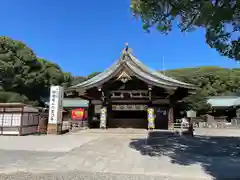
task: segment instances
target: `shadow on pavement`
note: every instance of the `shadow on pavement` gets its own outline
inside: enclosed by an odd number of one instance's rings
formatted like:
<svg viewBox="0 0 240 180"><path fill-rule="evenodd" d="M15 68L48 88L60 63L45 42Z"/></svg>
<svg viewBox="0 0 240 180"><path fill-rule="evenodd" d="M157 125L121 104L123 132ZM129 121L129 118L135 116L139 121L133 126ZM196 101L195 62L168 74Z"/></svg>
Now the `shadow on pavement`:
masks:
<svg viewBox="0 0 240 180"><path fill-rule="evenodd" d="M176 163L180 165L189 165L199 163L205 171L207 173L217 180L228 179L240 179L240 137L199 136L191 137L185 136L181 136L168 132L154 131L149 133L147 139L133 139L129 146L134 149L138 150L142 155L155 156L167 156L171 158L171 163Z"/></svg>

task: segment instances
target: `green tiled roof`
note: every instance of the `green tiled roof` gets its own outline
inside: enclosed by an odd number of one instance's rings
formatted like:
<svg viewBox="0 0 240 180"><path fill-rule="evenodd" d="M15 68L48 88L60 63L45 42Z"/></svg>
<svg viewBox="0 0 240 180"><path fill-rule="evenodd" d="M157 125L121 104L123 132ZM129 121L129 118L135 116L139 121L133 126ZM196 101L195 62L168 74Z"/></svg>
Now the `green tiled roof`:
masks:
<svg viewBox="0 0 240 180"><path fill-rule="evenodd" d="M63 102L63 107L88 107L88 103L90 103L86 100L80 99L64 99Z"/></svg>
<svg viewBox="0 0 240 180"><path fill-rule="evenodd" d="M76 99L66 98L64 99L63 100L63 107L67 108L68 107L88 107L88 103L90 103L86 100L80 99ZM47 105L49 105L49 102L44 103Z"/></svg>
<svg viewBox="0 0 240 180"><path fill-rule="evenodd" d="M213 107L227 107L236 106L240 106L240 97L236 96L215 96L217 97L212 97L209 99L208 99L207 103L208 103Z"/></svg>

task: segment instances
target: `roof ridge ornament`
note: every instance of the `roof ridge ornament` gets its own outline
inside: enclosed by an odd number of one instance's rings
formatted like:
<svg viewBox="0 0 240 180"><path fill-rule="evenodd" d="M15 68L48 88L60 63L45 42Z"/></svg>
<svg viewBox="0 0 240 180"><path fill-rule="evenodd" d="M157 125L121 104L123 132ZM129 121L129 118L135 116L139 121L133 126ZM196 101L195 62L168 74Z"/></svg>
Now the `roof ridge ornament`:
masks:
<svg viewBox="0 0 240 180"><path fill-rule="evenodd" d="M128 52L129 47L128 42L126 43L125 44L126 48L125 46L125 51Z"/></svg>
<svg viewBox="0 0 240 180"><path fill-rule="evenodd" d="M124 50L126 52L132 54L133 52L132 48L130 48L128 43L126 43L125 46L126 46Z"/></svg>
<svg viewBox="0 0 240 180"><path fill-rule="evenodd" d="M121 60L122 62L125 61L125 56L127 55L128 51L128 43L125 43L125 47L122 51Z"/></svg>

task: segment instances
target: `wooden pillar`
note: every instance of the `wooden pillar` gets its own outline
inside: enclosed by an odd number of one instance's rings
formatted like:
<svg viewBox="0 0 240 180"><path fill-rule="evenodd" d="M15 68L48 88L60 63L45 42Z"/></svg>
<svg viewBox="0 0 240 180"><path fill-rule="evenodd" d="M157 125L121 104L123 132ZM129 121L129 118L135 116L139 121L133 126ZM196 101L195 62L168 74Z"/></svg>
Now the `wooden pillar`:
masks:
<svg viewBox="0 0 240 180"><path fill-rule="evenodd" d="M168 113L168 129L171 129L169 130L173 129L173 124L175 120L174 111L175 102L172 100L170 100L169 108Z"/></svg>
<svg viewBox="0 0 240 180"><path fill-rule="evenodd" d="M88 125L90 129L92 126L92 122L94 114L94 106L91 102L91 100L89 101L88 112Z"/></svg>
<svg viewBox="0 0 240 180"><path fill-rule="evenodd" d="M112 116L112 102L109 100L107 100L107 119L106 126L108 129L110 122L109 121L111 120Z"/></svg>
<svg viewBox="0 0 240 180"><path fill-rule="evenodd" d="M149 130L155 129L155 117L156 119L155 111L152 105L152 86L150 85L148 85L148 89L149 101L150 101L148 105L147 112L148 127L148 131Z"/></svg>

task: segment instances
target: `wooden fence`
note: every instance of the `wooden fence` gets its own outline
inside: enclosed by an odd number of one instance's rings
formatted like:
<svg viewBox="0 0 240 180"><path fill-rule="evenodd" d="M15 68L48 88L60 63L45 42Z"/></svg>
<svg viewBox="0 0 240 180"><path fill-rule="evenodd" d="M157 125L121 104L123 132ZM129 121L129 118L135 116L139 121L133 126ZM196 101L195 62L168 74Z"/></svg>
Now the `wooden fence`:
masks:
<svg viewBox="0 0 240 180"><path fill-rule="evenodd" d="M19 103L0 103L0 135L18 135L18 136L31 134L42 133L46 132L47 128L47 121L42 120L42 117L46 117L46 113L39 113L39 111L37 108L29 106Z"/></svg>
<svg viewBox="0 0 240 180"><path fill-rule="evenodd" d="M229 123L226 119L226 117L214 117L203 119L205 118L199 117L195 117L197 118L192 118L192 121L194 128L223 128L221 129L228 128L233 128L237 129L240 128L240 119L238 118L233 118ZM176 123L175 123L172 125L179 129L181 126L181 119L177 119Z"/></svg>

